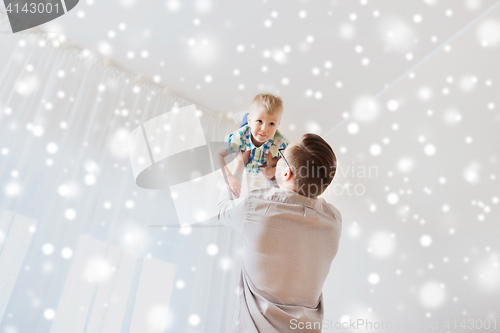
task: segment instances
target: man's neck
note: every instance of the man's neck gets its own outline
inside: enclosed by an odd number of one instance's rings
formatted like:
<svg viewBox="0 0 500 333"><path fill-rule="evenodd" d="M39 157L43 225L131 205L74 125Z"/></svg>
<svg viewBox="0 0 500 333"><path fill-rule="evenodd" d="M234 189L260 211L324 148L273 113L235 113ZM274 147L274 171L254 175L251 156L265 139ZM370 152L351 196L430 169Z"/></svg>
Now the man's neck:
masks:
<svg viewBox="0 0 500 333"><path fill-rule="evenodd" d="M288 183L290 182L286 182L282 184L279 184L280 188L290 190L296 192L297 192L294 184Z"/></svg>

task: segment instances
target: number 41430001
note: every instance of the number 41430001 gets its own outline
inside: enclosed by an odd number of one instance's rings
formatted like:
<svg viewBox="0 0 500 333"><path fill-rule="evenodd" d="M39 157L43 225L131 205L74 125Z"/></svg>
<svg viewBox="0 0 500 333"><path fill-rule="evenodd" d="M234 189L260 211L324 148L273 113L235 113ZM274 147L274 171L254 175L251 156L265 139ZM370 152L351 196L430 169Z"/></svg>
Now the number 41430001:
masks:
<svg viewBox="0 0 500 333"><path fill-rule="evenodd" d="M6 8L6 11L9 13L15 12L16 13L24 12L25 13L51 13L55 10L55 13L59 13L60 8L58 3L54 4L54 5L50 3L29 3L31 4L25 3L21 9L18 3L17 3L13 5L10 2Z"/></svg>

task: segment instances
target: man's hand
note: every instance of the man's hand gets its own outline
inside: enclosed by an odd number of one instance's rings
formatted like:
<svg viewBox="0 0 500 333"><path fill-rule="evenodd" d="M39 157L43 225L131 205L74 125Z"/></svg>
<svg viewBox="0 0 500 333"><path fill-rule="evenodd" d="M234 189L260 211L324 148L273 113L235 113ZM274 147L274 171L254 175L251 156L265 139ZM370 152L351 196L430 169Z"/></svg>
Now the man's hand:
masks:
<svg viewBox="0 0 500 333"><path fill-rule="evenodd" d="M263 174L266 179L271 180L275 177L276 167L262 166L260 168L261 173Z"/></svg>
<svg viewBox="0 0 500 333"><path fill-rule="evenodd" d="M240 195L241 189L241 185L239 181L232 175L229 177L228 178L228 187L231 192L237 197L241 196Z"/></svg>
<svg viewBox="0 0 500 333"><path fill-rule="evenodd" d="M278 157L272 158L272 156L271 152L267 152L265 155L266 161L266 166L270 167L274 167L276 166L279 159Z"/></svg>
<svg viewBox="0 0 500 333"><path fill-rule="evenodd" d="M248 162L251 150L247 150L245 151L240 151L238 154L237 158L242 160L243 162L243 164L245 167Z"/></svg>

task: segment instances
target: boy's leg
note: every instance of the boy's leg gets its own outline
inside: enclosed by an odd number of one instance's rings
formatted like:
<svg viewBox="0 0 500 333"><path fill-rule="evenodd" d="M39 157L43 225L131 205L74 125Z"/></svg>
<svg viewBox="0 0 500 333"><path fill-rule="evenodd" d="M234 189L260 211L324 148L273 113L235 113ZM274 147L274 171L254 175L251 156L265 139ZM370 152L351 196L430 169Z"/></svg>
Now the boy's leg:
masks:
<svg viewBox="0 0 500 333"><path fill-rule="evenodd" d="M248 124L247 117L249 114L250 113L245 113L245 114L242 119L242 124L241 122L240 128Z"/></svg>

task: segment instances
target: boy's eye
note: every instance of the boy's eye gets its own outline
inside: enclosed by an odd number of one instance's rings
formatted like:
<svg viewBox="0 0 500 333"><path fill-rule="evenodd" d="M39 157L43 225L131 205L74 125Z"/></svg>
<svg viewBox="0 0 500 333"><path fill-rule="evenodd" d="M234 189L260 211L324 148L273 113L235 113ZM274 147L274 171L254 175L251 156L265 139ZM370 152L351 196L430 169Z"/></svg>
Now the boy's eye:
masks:
<svg viewBox="0 0 500 333"><path fill-rule="evenodd" d="M258 120L256 121L262 123L262 121L260 120Z"/></svg>
<svg viewBox="0 0 500 333"><path fill-rule="evenodd" d="M276 125L274 123L270 123L271 127L272 126Z"/></svg>

